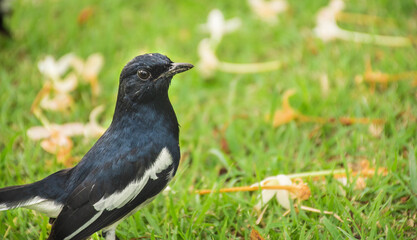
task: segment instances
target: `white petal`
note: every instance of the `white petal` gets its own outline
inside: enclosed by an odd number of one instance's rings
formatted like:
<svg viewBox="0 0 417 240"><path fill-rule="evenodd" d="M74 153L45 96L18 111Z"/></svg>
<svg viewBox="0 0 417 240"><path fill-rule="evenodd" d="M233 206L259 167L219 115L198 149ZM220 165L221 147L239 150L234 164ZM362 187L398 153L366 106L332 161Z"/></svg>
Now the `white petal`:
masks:
<svg viewBox="0 0 417 240"><path fill-rule="evenodd" d="M338 38L341 33L341 29L337 26L336 18L337 14L344 9L344 2L341 0L331 0L329 5L322 8L317 15L316 20L316 26L313 31L314 31L315 35L324 41L329 41Z"/></svg>
<svg viewBox="0 0 417 240"><path fill-rule="evenodd" d="M261 198L262 200L258 202L255 206L255 210L256 209L260 210L263 205L264 205L272 199L277 192L277 190L262 190L261 194ZM275 176L274 178L270 178L267 182L266 180L262 181L266 184L261 184L261 186L270 185L278 185L279 183Z"/></svg>
<svg viewBox="0 0 417 240"><path fill-rule="evenodd" d="M72 61L75 57L76 56L72 53L70 53L63 56L58 60L57 65L57 70L59 74L59 76L61 76L67 71L70 66Z"/></svg>
<svg viewBox="0 0 417 240"><path fill-rule="evenodd" d="M71 62L71 65L79 75L82 75L84 71L85 65L84 61L80 58L78 57L74 57Z"/></svg>
<svg viewBox="0 0 417 240"><path fill-rule="evenodd" d="M287 10L288 6L287 2L284 0L272 0L268 1L262 0L249 0L249 5L254 13L262 20L270 22L274 22L277 20L277 16L278 14Z"/></svg>
<svg viewBox="0 0 417 240"><path fill-rule="evenodd" d="M265 185L266 181L267 182L275 180L274 181L278 178L275 176L271 176L266 178L265 179L258 183L252 184L251 187L255 187L260 185L261 186Z"/></svg>
<svg viewBox="0 0 417 240"><path fill-rule="evenodd" d="M276 195L277 200L280 205L287 209L291 208L290 207L290 199L289 192L286 190L277 190ZM290 178L289 178L285 175L278 175L277 178L278 185L282 185L287 186L292 185L292 182Z"/></svg>
<svg viewBox="0 0 417 240"><path fill-rule="evenodd" d="M204 31L209 33L211 38L211 40L215 41L216 43L220 42L220 41L224 34L230 32L234 31L240 27L241 23L240 19L238 18L234 18L229 20L225 20L223 14L220 10L216 9L214 9L209 13L207 23L203 24L201 27Z"/></svg>
<svg viewBox="0 0 417 240"><path fill-rule="evenodd" d="M38 68L41 73L49 78L53 79L57 79L63 75L68 69L70 65L73 58L75 57L74 54L70 53L71 54L67 54L62 57L57 61L51 56L49 55L47 56L42 60L38 63Z"/></svg>
<svg viewBox="0 0 417 240"><path fill-rule="evenodd" d="M223 27L224 29L225 22L224 17L221 11L217 9L214 9L209 13L207 26L209 31L210 31L211 36L214 40L218 41L222 38L224 31Z"/></svg>
<svg viewBox="0 0 417 240"><path fill-rule="evenodd" d="M65 92L67 93L72 91L76 88L78 84L78 80L76 75L74 73L70 73L65 79L61 80L56 79L53 83L55 90L59 91L60 92Z"/></svg>
<svg viewBox="0 0 417 240"><path fill-rule="evenodd" d="M67 136L75 136L82 135L84 132L84 124L78 122L75 122L71 123L67 123L60 125L51 125L51 129L52 128L61 133L62 135Z"/></svg>
<svg viewBox="0 0 417 240"><path fill-rule="evenodd" d="M214 52L213 48L209 39L203 39L199 44L198 49L198 53L200 58L200 62L198 64L200 72L205 76L209 76L213 74L215 71L217 67L219 62Z"/></svg>
<svg viewBox="0 0 417 240"><path fill-rule="evenodd" d="M56 64L55 59L51 56L48 55L42 60L38 62L38 68L41 73L42 74L50 78L56 78L58 75L58 73L55 66L56 66Z"/></svg>
<svg viewBox="0 0 417 240"><path fill-rule="evenodd" d="M34 126L36 127L32 127L27 130L27 134L30 139L34 140L38 140L50 137L51 133L52 132L48 129L42 126Z"/></svg>
<svg viewBox="0 0 417 240"><path fill-rule="evenodd" d="M46 110L57 111L63 111L67 109L72 105L73 101L72 97L68 94L64 92L62 93L58 93L52 98L48 95L41 99L40 104L41 107Z"/></svg>
<svg viewBox="0 0 417 240"><path fill-rule="evenodd" d="M101 69L104 63L104 58L101 54L97 53L96 53L89 56L86 62L83 73L83 77L87 80L97 77L97 76Z"/></svg>

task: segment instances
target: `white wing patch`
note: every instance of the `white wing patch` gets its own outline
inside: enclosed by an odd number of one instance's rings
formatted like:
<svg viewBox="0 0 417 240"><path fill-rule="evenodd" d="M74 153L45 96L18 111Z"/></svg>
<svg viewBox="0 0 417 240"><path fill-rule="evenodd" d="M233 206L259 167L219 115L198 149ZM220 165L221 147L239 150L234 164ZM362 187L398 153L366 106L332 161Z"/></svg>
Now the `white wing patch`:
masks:
<svg viewBox="0 0 417 240"><path fill-rule="evenodd" d="M109 211L114 209L123 207L127 203L135 198L143 189L150 178L154 180L158 179L157 174L171 166L173 162L172 157L168 150L165 146L161 151L154 163L150 168L146 170L143 176L139 179L132 182L121 191L114 193L106 198L102 198L92 206L98 211L102 211L107 210Z"/></svg>
<svg viewBox="0 0 417 240"><path fill-rule="evenodd" d="M161 172L169 167L173 163L171 154L169 152L167 148L165 148L167 147L163 148L161 152L158 156L155 162L150 169L149 169L145 172L149 172L149 175L151 179L155 180L159 177L156 176L156 174Z"/></svg>
<svg viewBox="0 0 417 240"><path fill-rule="evenodd" d="M31 209L45 214L49 217L56 218L62 210L63 206L63 205L51 200L46 200L45 198L45 200L36 204L30 205L25 206L25 208Z"/></svg>

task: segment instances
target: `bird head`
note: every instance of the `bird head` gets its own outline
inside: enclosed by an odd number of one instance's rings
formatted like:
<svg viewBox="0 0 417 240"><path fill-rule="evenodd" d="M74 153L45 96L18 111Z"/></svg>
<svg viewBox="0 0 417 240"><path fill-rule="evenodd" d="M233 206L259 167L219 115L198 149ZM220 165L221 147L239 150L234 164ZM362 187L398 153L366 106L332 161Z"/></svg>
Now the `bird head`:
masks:
<svg viewBox="0 0 417 240"><path fill-rule="evenodd" d="M120 76L120 81L119 94L131 101L136 102L146 102L151 101L157 98L168 96L168 89L173 76L177 74L191 69L194 65L187 63L174 63L167 56L157 53L151 53L138 56L131 60L123 69Z"/></svg>

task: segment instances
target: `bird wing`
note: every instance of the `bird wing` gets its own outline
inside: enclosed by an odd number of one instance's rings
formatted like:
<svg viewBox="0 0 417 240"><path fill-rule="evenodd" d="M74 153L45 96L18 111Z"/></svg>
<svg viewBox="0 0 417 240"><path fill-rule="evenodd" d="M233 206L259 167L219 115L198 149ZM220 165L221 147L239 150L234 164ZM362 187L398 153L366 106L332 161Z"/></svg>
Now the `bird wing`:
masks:
<svg viewBox="0 0 417 240"><path fill-rule="evenodd" d="M95 232L103 228L113 224L127 216L131 212L138 209L153 199L159 192L163 190L172 177L175 171L172 156L167 148L158 149L151 145L148 145L146 150L140 149L147 154L138 154L138 150L134 149L123 155L117 159L91 170L88 177L80 184L75 189L70 195L62 210L53 225L49 239L82 239L86 238Z"/></svg>

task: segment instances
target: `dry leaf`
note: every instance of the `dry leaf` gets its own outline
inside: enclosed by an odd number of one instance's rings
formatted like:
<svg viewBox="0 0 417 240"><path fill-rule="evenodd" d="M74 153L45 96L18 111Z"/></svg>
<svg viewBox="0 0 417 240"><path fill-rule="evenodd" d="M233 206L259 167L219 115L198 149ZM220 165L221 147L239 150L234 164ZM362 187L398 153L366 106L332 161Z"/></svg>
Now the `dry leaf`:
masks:
<svg viewBox="0 0 417 240"><path fill-rule="evenodd" d="M275 127L285 124L291 121L296 120L303 122L313 122L322 124L327 123L331 123L338 122L344 125L359 124L368 124L370 123L383 125L386 122L382 119L357 118L348 117L332 118L319 117L303 115L303 114L298 112L292 108L289 102L290 97L295 94L295 90L291 90L284 92L282 99L282 108L275 111L273 120L272 124L274 128ZM267 115L266 119L267 121L271 118Z"/></svg>
<svg viewBox="0 0 417 240"><path fill-rule="evenodd" d="M296 119L299 115L299 113L292 108L289 103L289 98L294 95L296 91L292 89L285 91L282 98L282 108L275 111L273 119L273 124L272 122L273 127L277 127L281 125L285 124Z"/></svg>
<svg viewBox="0 0 417 240"><path fill-rule="evenodd" d="M366 82L370 84L372 88L372 90L375 90L376 84L380 84L382 87L386 88L388 84L388 83L401 80L402 79L413 79L417 78L417 72L404 72L396 74L389 74L378 71L373 70L370 58L366 58L365 72L362 78L361 79ZM360 83L359 81L356 83Z"/></svg>
<svg viewBox="0 0 417 240"><path fill-rule="evenodd" d="M94 8L92 6L88 6L88 7L83 8L80 12L78 16L77 21L79 25L84 25L91 17L94 13Z"/></svg>
<svg viewBox="0 0 417 240"><path fill-rule="evenodd" d="M227 130L228 124L226 124L220 129L215 128L213 131L213 134L216 139L220 142L220 149L226 154L230 154L230 150L228 142L225 136L225 131Z"/></svg>
<svg viewBox="0 0 417 240"><path fill-rule="evenodd" d="M256 229L252 228L250 235L250 240L264 240L264 239Z"/></svg>

